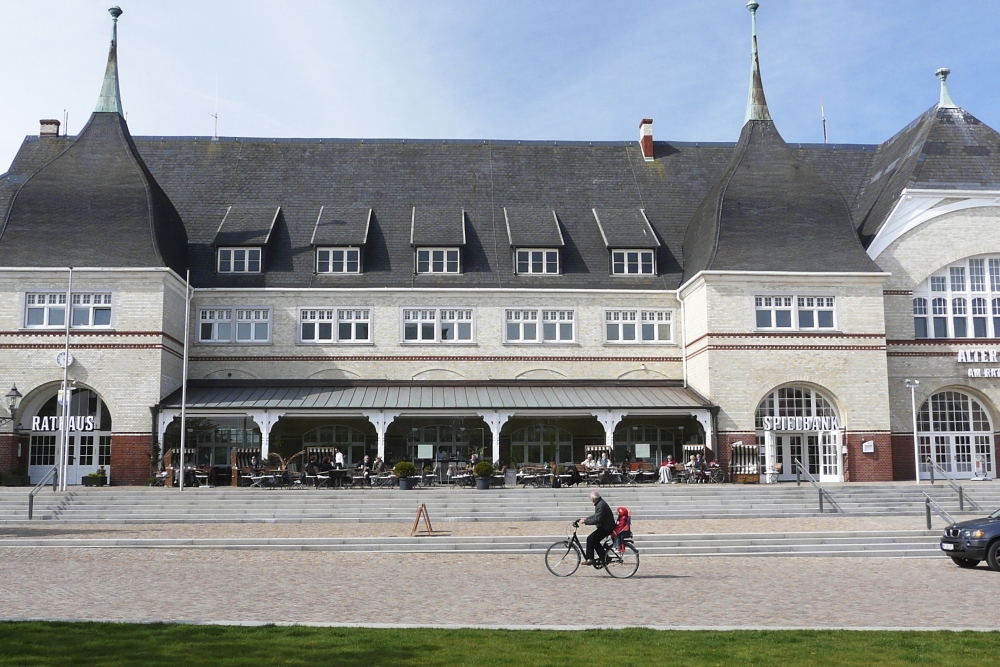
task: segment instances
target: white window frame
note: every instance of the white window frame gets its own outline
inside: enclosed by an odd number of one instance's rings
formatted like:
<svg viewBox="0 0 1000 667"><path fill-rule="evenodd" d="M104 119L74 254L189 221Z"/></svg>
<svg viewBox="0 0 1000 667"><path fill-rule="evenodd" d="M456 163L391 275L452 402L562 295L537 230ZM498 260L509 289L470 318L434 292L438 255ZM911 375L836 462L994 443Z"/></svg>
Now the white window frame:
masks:
<svg viewBox="0 0 1000 667"><path fill-rule="evenodd" d="M604 309L602 313L602 328L603 340L606 345L674 345L675 327L675 309L614 308L614 309ZM660 326L665 325L669 327L670 335L666 340L659 337ZM631 326L633 337L628 339L624 337L627 326ZM654 335L650 338L644 337L649 330ZM616 330L617 338L611 336L613 330Z"/></svg>
<svg viewBox="0 0 1000 667"><path fill-rule="evenodd" d="M321 274L355 274L362 273L362 266L361 261L362 255L360 247L343 246L345 247L321 247L316 249L316 273ZM335 266L337 261L336 257L337 253L342 253L340 261L341 266L341 270L335 270ZM354 266L354 270L349 270L352 263L350 258L351 252L356 255L353 261ZM326 270L323 269L324 261L326 265Z"/></svg>
<svg viewBox="0 0 1000 667"><path fill-rule="evenodd" d="M516 248L514 255L514 265L515 273L519 275L561 275L561 254L559 249L551 248ZM521 270L521 260L522 254L526 255L525 262L525 270ZM536 254L540 255L540 267L536 266L534 259ZM555 255L554 270L548 270L553 267L550 261L550 255ZM539 267L541 270L534 270Z"/></svg>
<svg viewBox="0 0 1000 667"><path fill-rule="evenodd" d="M657 252L651 249L611 249L611 275L616 276L657 276L656 258ZM633 265L630 254L637 253L635 264L636 271L629 270ZM643 271L645 263L651 265L651 271ZM650 262L643 261L645 255L649 255ZM621 265L621 271L617 269Z"/></svg>
<svg viewBox="0 0 1000 667"><path fill-rule="evenodd" d="M404 307L400 309L400 342L404 345L428 345L432 344L455 345L476 345L476 332L477 316L475 307L450 307L438 308ZM458 323L455 328L456 338L445 338L446 325L453 322ZM468 323L470 337L463 339L458 337L462 323ZM417 338L407 339L407 324L416 324ZM427 330L425 325L431 325L433 329L433 338L421 337Z"/></svg>
<svg viewBox="0 0 1000 667"><path fill-rule="evenodd" d="M297 340L299 344L308 345L371 345L373 341L373 329L372 325L373 309L369 306L339 306L335 307L299 307L297 317ZM367 337L363 339L355 338L357 331L357 324L367 324ZM351 337L342 337L341 324L349 322L351 327ZM306 338L306 325L313 325L313 338ZM329 337L322 337L323 325L329 325Z"/></svg>
<svg viewBox="0 0 1000 667"><path fill-rule="evenodd" d="M502 339L504 344L519 345L568 345L575 344L577 340L578 320L576 308L562 308L558 309L535 307L503 307ZM526 326L534 325L534 338L525 338ZM509 335L511 326L517 326L520 338L513 338ZM570 327L571 337L567 338L563 336L566 330L566 325ZM551 332L554 336L546 336Z"/></svg>
<svg viewBox="0 0 1000 667"><path fill-rule="evenodd" d="M457 247L418 247L415 252L415 273L420 274L462 274L462 256L461 249ZM447 254L451 252L456 253L455 270L449 270L449 265L450 261ZM441 261L441 270L435 270L436 261L434 255L435 251L443 253ZM427 263L426 270L421 270L421 255L427 253Z"/></svg>
<svg viewBox="0 0 1000 667"><path fill-rule="evenodd" d="M22 300L22 329L41 329L56 330L65 329L65 319L54 324L51 320L52 310L62 310L63 318L70 317L70 330L110 330L114 329L116 293L112 290L97 290L72 293L70 308L66 304L66 292L49 290L24 290ZM43 310L43 324L29 324L30 311ZM75 312L87 310L87 324L73 324ZM104 324L94 324L96 310L108 312L108 322ZM45 304L39 303L38 298L45 298Z"/></svg>
<svg viewBox="0 0 1000 667"><path fill-rule="evenodd" d="M263 260L263 251L261 247L219 247L216 252L217 258L217 273L229 275L230 274L240 275L245 274L258 274L262 272ZM244 253L242 270L236 270L237 253ZM228 260L224 266L223 261L224 253L228 253ZM255 261L257 266L256 270L250 270L251 263ZM256 253L256 259L252 258L253 253Z"/></svg>
<svg viewBox="0 0 1000 667"><path fill-rule="evenodd" d="M273 342L273 311L270 307L258 306L242 306L222 305L220 306L201 306L197 308L196 318L196 338L198 345L267 345ZM210 340L202 337L204 323L213 323L213 336ZM218 324L229 324L229 337L225 338L218 333ZM259 337L259 323L266 323L267 335L266 340ZM249 338L241 336L243 329L240 324L251 323ZM213 313L213 318L205 319L205 313ZM263 319L259 318L263 313Z"/></svg>
<svg viewBox="0 0 1000 667"><path fill-rule="evenodd" d="M840 330L839 313L839 299L838 295L809 292L798 293L784 292L782 293L758 293L753 296L754 318L754 330L765 332L836 332ZM824 313L832 311L832 326L820 326L820 313ZM789 313L789 324L785 326L778 326L777 311ZM765 326L760 321L761 312L769 312L769 324ZM803 322L804 312L812 312L812 323Z"/></svg>
<svg viewBox="0 0 1000 667"><path fill-rule="evenodd" d="M967 257L944 266L933 272L913 290L913 303L923 298L927 304L926 312L920 313L915 306L913 312L914 323L913 334L915 340L951 339L975 341L1000 338L1000 255L979 255ZM980 299L986 299L986 313L982 308Z"/></svg>

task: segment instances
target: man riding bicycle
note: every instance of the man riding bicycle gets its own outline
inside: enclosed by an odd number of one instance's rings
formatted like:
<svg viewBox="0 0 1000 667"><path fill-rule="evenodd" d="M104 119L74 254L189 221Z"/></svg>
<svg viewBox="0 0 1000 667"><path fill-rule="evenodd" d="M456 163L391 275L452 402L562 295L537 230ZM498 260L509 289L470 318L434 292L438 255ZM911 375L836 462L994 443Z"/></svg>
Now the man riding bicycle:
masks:
<svg viewBox="0 0 1000 667"><path fill-rule="evenodd" d="M595 506L595 513L589 517L585 517L580 519L584 524L596 526L595 530L587 537L585 559L582 565L593 565L595 548L598 553L598 562L603 562L605 553L601 545L602 540L610 535L616 526L615 516L607 502L602 499L600 493L593 490L590 494L590 500Z"/></svg>

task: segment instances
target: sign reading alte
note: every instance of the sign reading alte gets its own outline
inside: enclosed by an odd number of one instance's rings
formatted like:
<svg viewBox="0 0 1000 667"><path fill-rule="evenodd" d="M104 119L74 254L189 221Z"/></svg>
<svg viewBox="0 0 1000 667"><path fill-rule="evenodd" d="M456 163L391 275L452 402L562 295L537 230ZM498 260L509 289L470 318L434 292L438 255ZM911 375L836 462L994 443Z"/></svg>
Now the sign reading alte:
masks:
<svg viewBox="0 0 1000 667"><path fill-rule="evenodd" d="M957 363L998 363L998 350L994 349L969 349L957 351ZM969 368L966 375L971 378L1000 378L1000 367L982 367L980 368Z"/></svg>

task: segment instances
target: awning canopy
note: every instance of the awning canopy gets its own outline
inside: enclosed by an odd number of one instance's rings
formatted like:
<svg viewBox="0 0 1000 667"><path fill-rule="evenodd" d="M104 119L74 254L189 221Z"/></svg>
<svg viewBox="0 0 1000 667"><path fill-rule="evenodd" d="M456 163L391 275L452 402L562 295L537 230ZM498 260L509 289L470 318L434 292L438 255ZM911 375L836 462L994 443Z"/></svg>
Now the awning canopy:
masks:
<svg viewBox="0 0 1000 667"><path fill-rule="evenodd" d="M304 381L297 383L188 381L187 408L195 410L277 410L301 412L380 410L403 412L429 412L437 410L501 410L505 411L576 410L624 410L685 411L710 408L711 404L697 393L680 386L633 382L568 385L564 384L490 383L315 383ZM162 401L159 408L166 410L180 409L181 393L179 389Z"/></svg>

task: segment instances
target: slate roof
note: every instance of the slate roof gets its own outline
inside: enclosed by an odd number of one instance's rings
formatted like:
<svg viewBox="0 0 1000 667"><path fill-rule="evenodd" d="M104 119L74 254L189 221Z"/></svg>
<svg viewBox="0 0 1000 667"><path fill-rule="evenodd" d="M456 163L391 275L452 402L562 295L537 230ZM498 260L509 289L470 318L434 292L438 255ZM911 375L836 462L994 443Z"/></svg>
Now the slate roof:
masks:
<svg viewBox="0 0 1000 667"><path fill-rule="evenodd" d="M424 385L417 383L279 383L264 381L232 384L193 380L188 385L187 404L188 409L278 409L299 410L322 409L359 410L389 409L407 411L507 409L564 409L623 408L632 409L707 408L711 403L688 388L663 384L634 383L584 383L576 386L524 383L498 384L454 383L440 382ZM180 408L181 393L178 389L160 403L162 409Z"/></svg>
<svg viewBox="0 0 1000 667"><path fill-rule="evenodd" d="M366 244L373 214L373 210L369 207L338 207L325 205L321 207L311 241L311 245L318 246L345 246L360 247Z"/></svg>
<svg viewBox="0 0 1000 667"><path fill-rule="evenodd" d="M214 246L266 246L281 211L280 206L264 204L262 205L234 205L229 207L221 223L213 241Z"/></svg>
<svg viewBox="0 0 1000 667"><path fill-rule="evenodd" d="M854 208L854 216L859 235L866 247L878 232L904 189L1000 189L1000 134L961 108L946 108L935 105L882 145L876 151Z"/></svg>
<svg viewBox="0 0 1000 667"><path fill-rule="evenodd" d="M192 284L199 287L314 286L410 286L674 289L681 284L684 235L695 211L733 156L734 143L654 142L655 161L644 162L637 142L448 141L212 138L208 137L138 137L134 141L142 158L183 219L187 235ZM216 275L213 242L229 205L278 205L283 210L270 235L266 271L259 275ZM313 241L320 208L330 204L334 192L338 209L373 209L364 250L365 274L316 274ZM563 239L560 276L515 275L503 209L538 208L557 211ZM464 207L466 242L460 275L414 275L411 236L413 208L450 207L456 219ZM656 276L609 276L607 246L592 212L616 209L644 210L658 241ZM795 144L786 147L798 159L817 170L853 202L876 147L872 146ZM0 178L0 197L73 143L73 138L27 137L7 174ZM62 267L67 263L54 253L45 260ZM0 265L18 265L0 254Z"/></svg>
<svg viewBox="0 0 1000 667"><path fill-rule="evenodd" d="M410 238L411 245L415 247L442 246L455 247L465 246L467 240L466 231L466 212L464 207L444 206L432 206L414 206L412 210Z"/></svg>
<svg viewBox="0 0 1000 667"><path fill-rule="evenodd" d="M781 137L772 120L750 120L745 124L728 164L694 214L684 242L684 280L703 270L790 271L817 272L876 272L880 269L866 254L854 232L846 197L817 171L798 158Z"/></svg>
<svg viewBox="0 0 1000 667"><path fill-rule="evenodd" d="M528 248L560 248L565 245L556 211L540 207L504 207L504 220L506 225L508 242L511 247Z"/></svg>
<svg viewBox="0 0 1000 667"><path fill-rule="evenodd" d="M19 155L4 181L13 187L0 229L0 266L42 267L46 266L109 267L170 267L182 275L186 266L187 240L185 228L175 208L144 163L123 119L117 112L94 113L75 141L69 142L46 138L37 142L38 152L26 161ZM52 154L58 145L64 149L53 158Z"/></svg>
<svg viewBox="0 0 1000 667"><path fill-rule="evenodd" d="M606 247L626 249L631 248L658 248L660 244L643 210L635 208L604 208L600 209L594 208L592 212L599 228Z"/></svg>

